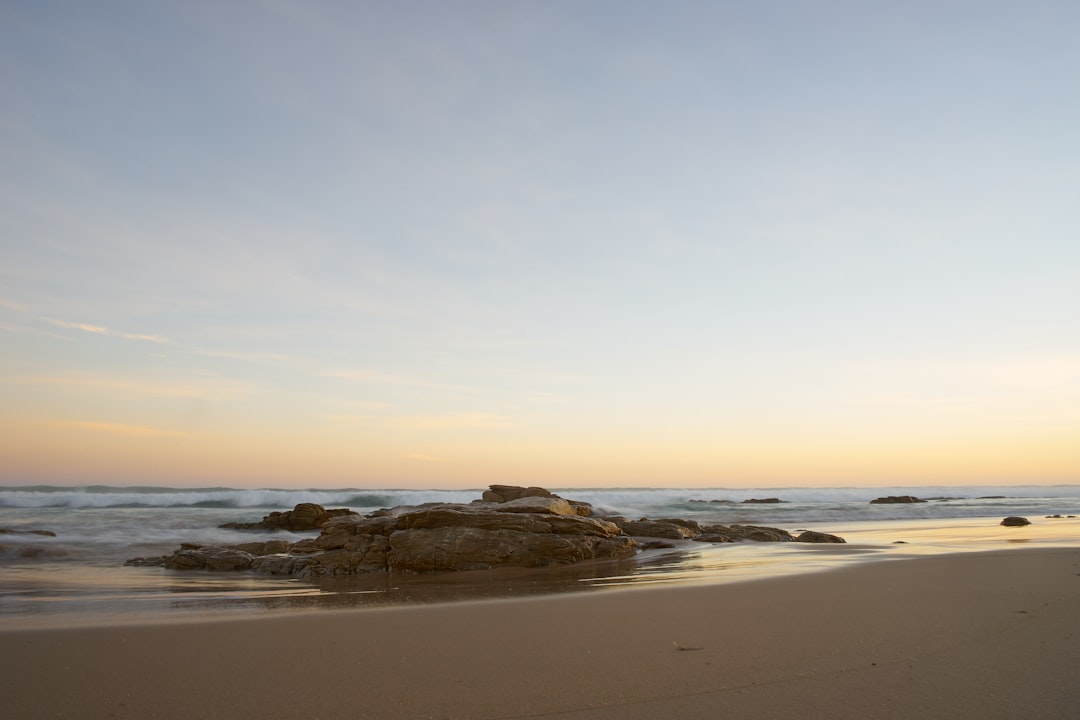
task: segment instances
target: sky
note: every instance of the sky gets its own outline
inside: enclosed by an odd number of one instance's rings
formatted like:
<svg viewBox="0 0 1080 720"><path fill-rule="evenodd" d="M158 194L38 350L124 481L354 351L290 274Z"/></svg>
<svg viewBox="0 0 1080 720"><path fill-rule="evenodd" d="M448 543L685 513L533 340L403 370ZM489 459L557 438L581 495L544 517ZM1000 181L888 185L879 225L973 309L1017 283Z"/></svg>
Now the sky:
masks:
<svg viewBox="0 0 1080 720"><path fill-rule="evenodd" d="M756 487L1080 482L1080 46L1080 3L1068 1L723 1L191 2L0 0L0 484L455 488L501 483L570 487Z"/></svg>

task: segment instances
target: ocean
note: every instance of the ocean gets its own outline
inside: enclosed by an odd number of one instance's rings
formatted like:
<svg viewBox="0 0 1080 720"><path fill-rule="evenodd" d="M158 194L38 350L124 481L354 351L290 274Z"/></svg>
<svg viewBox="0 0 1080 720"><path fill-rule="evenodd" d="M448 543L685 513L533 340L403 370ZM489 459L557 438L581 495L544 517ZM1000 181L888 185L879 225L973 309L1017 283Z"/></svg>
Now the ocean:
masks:
<svg viewBox="0 0 1080 720"><path fill-rule="evenodd" d="M83 486L33 486L0 488L0 528L18 531L0 535L0 628L195 616L485 598L523 593L595 590L624 585L679 582L727 582L780 573L827 569L848 562L899 558L926 553L978 551L1031 544L1080 545L1080 513L1080 485L1019 485L1015 486L921 486L817 488L551 488L562 497L590 502L598 512L636 518L685 518L707 523L770 525L792 531L809 529L842 535L848 544L823 546L786 543L687 544L673 550L644 552L635 560L559 568L442 574L437 577L368 576L304 581L242 574L184 573L123 565L130 558L169 554L183 543L232 544L263 539L299 540L316 533L247 532L219 529L222 523L257 521L270 512L310 501L331 508L347 507L362 514L386 507L434 502L468 503L479 498L483 489L449 490L365 489L268 489ZM912 495L928 501L914 504L870 504L871 499L891 495ZM1025 528L1001 528L1000 519L1012 515L1026 516L1033 524ZM28 534L27 530L49 530L56 537ZM752 499L775 499L781 502L747 503Z"/></svg>

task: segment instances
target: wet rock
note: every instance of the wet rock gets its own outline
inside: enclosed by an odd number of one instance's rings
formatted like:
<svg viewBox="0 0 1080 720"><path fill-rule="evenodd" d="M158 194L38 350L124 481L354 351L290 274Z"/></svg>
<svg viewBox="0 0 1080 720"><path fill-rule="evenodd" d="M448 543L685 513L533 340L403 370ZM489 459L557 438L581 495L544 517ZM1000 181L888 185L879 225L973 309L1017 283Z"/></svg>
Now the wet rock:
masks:
<svg viewBox="0 0 1080 720"><path fill-rule="evenodd" d="M661 540L653 540L639 543L638 546L640 550L670 549L677 547L674 543Z"/></svg>
<svg viewBox="0 0 1080 720"><path fill-rule="evenodd" d="M495 505L493 509L500 513L532 513L570 516L578 515L566 500L554 497L545 497L527 496Z"/></svg>
<svg viewBox="0 0 1080 720"><path fill-rule="evenodd" d="M331 518L348 515L358 515L355 511L345 508L329 510L320 505L312 503L300 503L290 511L280 512L276 511L265 516L261 522L246 523L234 522L218 526L226 529L247 530L275 530L302 531L318 529Z"/></svg>
<svg viewBox="0 0 1080 720"><path fill-rule="evenodd" d="M512 530L489 530L466 527L442 527L399 531L391 536L388 564L391 569L415 572L483 569L502 566L537 567L555 564L567 564L595 558L624 558L634 555L636 543L627 536L609 537L581 536L523 532Z"/></svg>
<svg viewBox="0 0 1080 720"><path fill-rule="evenodd" d="M1004 518L999 525L1010 527L1015 527L1026 526L1031 524L1029 520L1025 518L1016 516L1011 516Z"/></svg>
<svg viewBox="0 0 1080 720"><path fill-rule="evenodd" d="M292 544L284 540L273 540L271 541L245 543L229 546L231 549L245 552L254 556L258 556L275 554L287 552Z"/></svg>
<svg viewBox="0 0 1080 720"><path fill-rule="evenodd" d="M316 574L309 571L313 561L310 555L271 555L256 558L252 564L252 568L256 573L264 575L296 577L301 577Z"/></svg>
<svg viewBox="0 0 1080 720"><path fill-rule="evenodd" d="M846 543L846 540L838 536L831 534L812 531L804 531L794 538L796 542L815 543Z"/></svg>
<svg viewBox="0 0 1080 720"><path fill-rule="evenodd" d="M615 524L603 519L583 516L569 501L527 489L518 497L497 503L484 502L464 504L435 503L382 510L363 518L355 513L324 519L319 536L294 543L249 543L228 548L185 545L171 556L146 562L179 570L252 570L261 574L305 577L393 571L463 570L504 566L532 567L600 558L625 558L635 553L638 544Z"/></svg>
<svg viewBox="0 0 1080 720"><path fill-rule="evenodd" d="M907 495L905 496L889 496L877 498L870 501L870 504L903 504L922 503L927 502L914 496Z"/></svg>
<svg viewBox="0 0 1080 720"><path fill-rule="evenodd" d="M482 499L484 502L495 503L501 503L508 502L525 497L537 497L552 498L558 496L543 488L537 487L526 487L494 484L489 486L489 490L483 492Z"/></svg>
<svg viewBox="0 0 1080 720"><path fill-rule="evenodd" d="M163 567L167 556L153 556L151 557L139 557L130 559L124 562L124 566L143 567Z"/></svg>
<svg viewBox="0 0 1080 720"><path fill-rule="evenodd" d="M789 542L795 540L789 532L781 529L763 526L741 525L710 525L702 527L702 534L694 539L703 542L735 542L745 540L760 542Z"/></svg>
<svg viewBox="0 0 1080 720"><path fill-rule="evenodd" d="M685 519L671 518L660 518L658 522L664 522L682 526L690 530L696 534L701 532L701 524L697 521Z"/></svg>
<svg viewBox="0 0 1080 720"><path fill-rule="evenodd" d="M786 503L787 501L782 500L778 498L751 498L742 501L743 504L773 504Z"/></svg>
<svg viewBox="0 0 1080 720"><path fill-rule="evenodd" d="M243 551L230 548L208 546L206 547L183 547L172 555L164 558L163 565L166 569L175 570L237 571L250 569L255 558L252 554Z"/></svg>
<svg viewBox="0 0 1080 720"><path fill-rule="evenodd" d="M690 539L700 534L700 530L696 531L677 523L666 521L650 520L643 518L636 521L627 520L623 518L612 518L613 522L628 535L636 537L646 537L663 538L679 540Z"/></svg>
<svg viewBox="0 0 1080 720"><path fill-rule="evenodd" d="M562 499L544 488L536 487L528 487L501 485L490 485L488 490L483 493L481 502L499 504L512 502L526 498L545 498ZM593 516L593 509L591 504L583 501L566 500L574 514L586 517Z"/></svg>
<svg viewBox="0 0 1080 720"><path fill-rule="evenodd" d="M289 513L273 513L252 527L320 528L320 535L295 542L274 541L219 547L184 545L171 556L160 558L134 558L129 565L158 565L177 570L251 570L259 574L304 577L397 571L410 572L483 569L504 566L529 567L574 563L585 560L630 557L641 547L634 537L721 542L741 541L778 542L795 540L786 530L750 525L701 525L698 521L675 518L630 520L620 517L607 518L591 517L591 505L562 499L542 488L493 485L480 500L469 503L432 503L383 509L362 517L350 510L326 511L316 505L299 505ZM800 541L841 542L825 534L802 533ZM674 548L671 542L656 541L643 545L650 548Z"/></svg>
<svg viewBox="0 0 1080 720"><path fill-rule="evenodd" d="M694 538L695 541L713 543L734 543L738 541L731 536L724 533L714 532L705 532Z"/></svg>
<svg viewBox="0 0 1080 720"><path fill-rule="evenodd" d="M50 530L38 529L23 530L8 528L0 528L0 534L11 535L33 535L49 537L56 537L56 533Z"/></svg>

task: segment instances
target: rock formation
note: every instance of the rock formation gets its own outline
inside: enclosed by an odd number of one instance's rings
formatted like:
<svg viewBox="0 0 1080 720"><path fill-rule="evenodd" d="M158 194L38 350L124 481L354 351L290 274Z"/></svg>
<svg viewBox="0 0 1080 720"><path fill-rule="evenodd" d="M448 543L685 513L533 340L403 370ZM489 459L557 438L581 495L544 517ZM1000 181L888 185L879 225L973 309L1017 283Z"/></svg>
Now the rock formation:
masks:
<svg viewBox="0 0 1080 720"><path fill-rule="evenodd" d="M397 571L412 572L485 569L504 566L529 567L576 563L584 560L628 558L642 547L675 547L655 539L710 542L763 541L844 542L835 536L805 532L797 538L778 528L742 525L705 525L685 519L631 520L620 517L592 517L592 506L558 497L545 489L493 485L482 500L466 504L439 503L383 509L363 516L348 510L328 511L316 505L299 505L291 512L268 514L261 523L236 523L226 526L241 529L320 529L320 534L291 544L284 541L253 542L224 547L185 545L168 557L130 559L128 565L155 565L177 570L250 570L261 574L305 577Z"/></svg>
<svg viewBox="0 0 1080 720"><path fill-rule="evenodd" d="M1003 519L1000 524L1001 526L1015 527L1026 526L1031 524L1029 520L1025 518L1016 516L1010 516Z"/></svg>
<svg viewBox="0 0 1080 720"><path fill-rule="evenodd" d="M846 540L838 536L831 534L812 531L804 531L794 538L795 542L818 543L846 543Z"/></svg>
<svg viewBox="0 0 1080 720"><path fill-rule="evenodd" d="M303 531L321 528L330 518L346 515L356 515L357 513L346 508L329 510L317 504L311 503L302 503L295 506L294 510L283 512L273 512L263 518L262 522L250 523L227 523L220 526L221 528L243 530L276 530Z"/></svg>
<svg viewBox="0 0 1080 720"><path fill-rule="evenodd" d="M909 495L907 496L888 496L874 499L870 501L870 504L899 504L922 503L927 501Z"/></svg>

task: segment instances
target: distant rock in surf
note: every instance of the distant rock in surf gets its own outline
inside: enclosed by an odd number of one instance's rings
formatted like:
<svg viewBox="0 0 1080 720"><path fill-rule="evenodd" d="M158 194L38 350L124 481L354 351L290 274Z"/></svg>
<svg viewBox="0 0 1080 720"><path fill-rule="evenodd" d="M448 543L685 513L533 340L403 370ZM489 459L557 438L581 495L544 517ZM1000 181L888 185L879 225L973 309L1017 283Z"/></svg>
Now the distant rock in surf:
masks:
<svg viewBox="0 0 1080 720"><path fill-rule="evenodd" d="M9 528L0 528L0 534L35 535L49 537L56 537L56 533L49 530L39 529L21 530Z"/></svg>
<svg viewBox="0 0 1080 720"><path fill-rule="evenodd" d="M927 501L909 495L903 496L888 496L874 499L870 501L870 504L900 504L923 503Z"/></svg>
<svg viewBox="0 0 1080 720"><path fill-rule="evenodd" d="M1018 527L1030 525L1031 523L1028 519L1016 516L1010 516L1005 518L1001 521L1000 525L1010 527Z"/></svg>
<svg viewBox="0 0 1080 720"><path fill-rule="evenodd" d="M751 498L742 501L743 504L778 504L788 502L777 498Z"/></svg>

